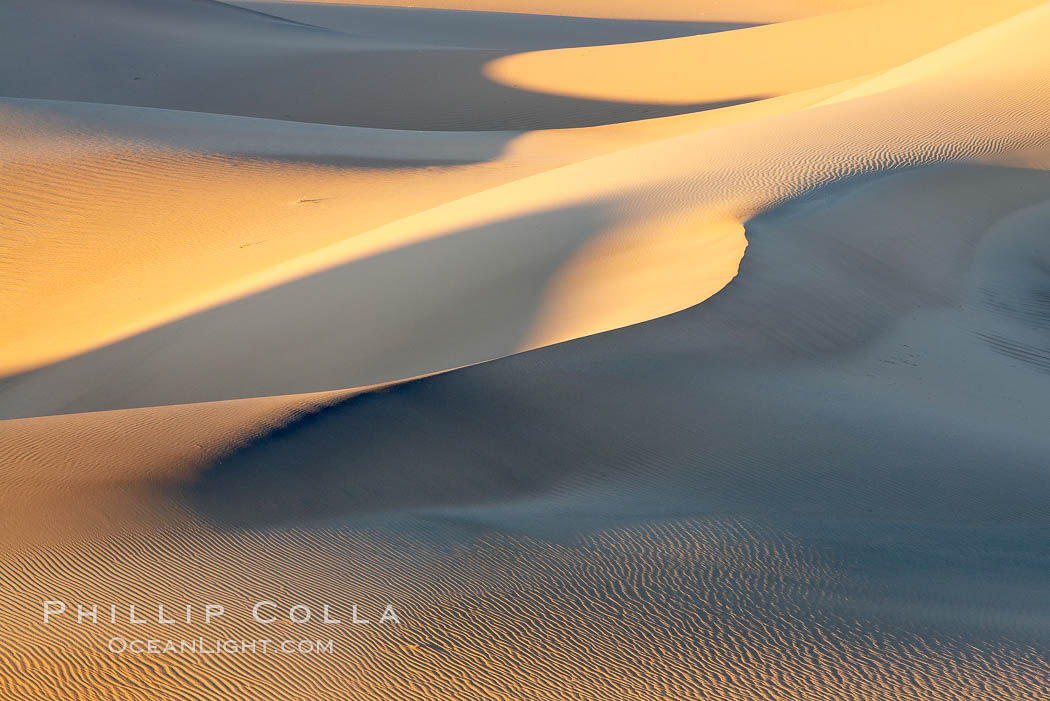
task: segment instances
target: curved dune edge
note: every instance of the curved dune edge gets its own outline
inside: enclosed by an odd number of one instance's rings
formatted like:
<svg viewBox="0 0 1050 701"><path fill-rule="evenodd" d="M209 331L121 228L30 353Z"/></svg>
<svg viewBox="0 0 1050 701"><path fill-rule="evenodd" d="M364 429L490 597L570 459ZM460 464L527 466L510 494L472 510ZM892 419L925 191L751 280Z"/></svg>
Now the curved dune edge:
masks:
<svg viewBox="0 0 1050 701"><path fill-rule="evenodd" d="M659 154L695 148L706 173L745 157L716 145L724 130L747 130L738 140L764 141L762 120L793 120L789 112L831 100L865 79L860 78L721 110L628 124L517 135L383 132L366 129L286 125L279 132L293 152L318 153L342 136L336 154L348 163L335 167L274 162L272 150L251 159L192 151L192 144L208 128L239 135L249 156L277 126L273 122L114 107L105 118L59 104L10 102L5 127L18 137L24 163L5 169L17 243L6 257L20 286L3 299L18 331L4 345L6 374L37 368L307 276L484 223L512 219L563 206L594 205L610 208L611 220L574 240L580 251L552 248L541 240L529 255L547 256L531 273L551 276L536 309L477 322L504 331L480 348L447 349L439 366L410 358L404 367L378 367L359 376L310 382L309 390L386 381L492 358L674 312L705 299L731 278L744 241L706 253L698 248L710 224L713 233L784 198L784 182L754 187L755 171L734 185L736 202L718 201L731 186L717 185L714 191L663 193L669 205L651 213L643 202L665 181L688 174L693 165L673 165L677 152L655 168L635 164L659 162ZM157 123L133 141L98 130L107 118L128 122ZM702 266L689 281L685 256L667 257L670 247L692 246ZM855 168L856 155L843 152L822 178L834 179ZM465 151L473 163L421 168L412 159L444 159ZM298 387L238 388L227 397L294 393ZM220 396L143 398L138 405L224 399ZM49 236L19 250L18 230L49 230ZM94 185L76 188L72 222L66 183L86 176ZM759 155L753 167L768 169L767 157L787 164L795 154ZM377 169L366 161L382 153L392 167ZM617 185L614 172L645 173ZM184 135L165 145L161 127ZM495 279L506 262L486 260ZM87 236L94 238L90 250L70 244ZM647 290L653 293L644 304L631 303ZM127 301L115 305L100 298L115 295ZM670 238L668 222L683 222ZM838 14L811 21L837 23ZM55 406L40 413L83 408ZM383 150L369 145L377 139L389 145ZM578 192L574 200L559 196L563 191ZM913 78L936 80L936 71ZM655 143L677 137L672 147ZM48 269L33 269L46 258ZM690 226L699 236L688 242ZM194 270L190 281L180 270ZM583 189L568 180L588 182Z"/></svg>
<svg viewBox="0 0 1050 701"><path fill-rule="evenodd" d="M407 143L400 151L383 151L391 166L379 169L366 165L369 156L341 146L345 158L366 163L360 167L281 163L265 152L255 159L174 149L162 143L130 142L105 135L71 136L57 130L42 130L26 139L19 103L15 100L6 127L20 138L21 154L3 172L6 205L12 210L6 251L8 275L20 283L1 300L11 335L4 340L0 373L11 374L44 365L328 267L443 234L441 229L411 238L374 236L359 240L376 223L432 208L435 204L600 153L698 128L697 120L679 120L668 126L582 130L516 135L475 135L479 154L491 153L494 160L474 164L413 167L413 159L439 158L470 146L470 138L445 139L438 134L399 137L395 131L387 141ZM34 118L64 109L34 102L25 116ZM217 127L231 131L242 125L236 118L214 118ZM377 139L374 130L347 130L353 140ZM307 149L326 143L306 131L299 139ZM313 253L335 242L346 252L339 256ZM257 119L241 128L258 129L266 124ZM91 236L91 248L80 247L75 242ZM114 296L123 300L117 306L103 301ZM75 191L65 189L75 179L81 179ZM43 241L32 232L49 230ZM433 156L427 140L439 145ZM112 107L114 117L128 110ZM309 263L295 262L308 253Z"/></svg>
<svg viewBox="0 0 1050 701"><path fill-rule="evenodd" d="M575 152L580 159L568 164L539 160L543 168L345 238L345 230L330 243L241 276L235 284L262 292L20 378L3 399L9 417L288 394L386 382L503 356L527 348L671 313L695 303L731 279L744 239L699 259L694 280L680 258L665 277L660 270L689 231L722 230L776 204L836 180L916 165L981 157L1045 140L1030 85L1041 84L1044 57L1034 54L1016 67L1011 56L981 38L972 40L965 83L940 73L896 90L807 110L764 114L731 107L756 118L603 152L593 144ZM1004 45L1029 35L1043 21L1044 9L1003 24L996 41ZM367 278L371 296L331 296L333 284L345 290ZM989 108L1001 116L985 130L975 130L970 115ZM649 305L622 305L626 298L655 284ZM305 203L287 198L281 207L326 212L327 202ZM418 278L423 272L426 283L408 295L393 281ZM570 136L560 132L536 138L549 149ZM632 277L610 282L602 267L621 276L628 269ZM108 378L103 393L91 387L92 377ZM257 223L273 212L251 204ZM79 384L77 396L66 398L59 387ZM368 298L393 305L378 314ZM305 302L315 306L306 317L296 311ZM326 338L326 343L302 345L302 338ZM186 377L211 377L207 383L186 382ZM138 364L135 373L116 369ZM675 230L675 217L688 224ZM330 228L309 228L331 236ZM252 356L251 367L238 361ZM398 201L396 189L386 201Z"/></svg>
<svg viewBox="0 0 1050 701"><path fill-rule="evenodd" d="M451 134L326 127L128 107L4 99L5 149L14 158L0 174L5 194L0 198L13 213L7 221L6 273L20 283L0 300L11 329L0 349L0 376L22 372L109 344L199 311L235 300L349 259L323 255L298 268L289 262L314 250L366 233L373 225L423 211L448 201L572 162L650 142L804 108L854 84L850 82L708 112L600 127L515 134ZM408 243L394 238L357 247L357 259ZM302 162L278 162L283 151L295 154ZM45 240L25 238L40 229L49 233ZM381 169L369 164L379 157L387 162ZM130 127L142 134L135 139L125 134ZM89 236L91 247L76 245ZM417 161L441 164L420 167Z"/></svg>
<svg viewBox="0 0 1050 701"><path fill-rule="evenodd" d="M1050 682L1050 479L1050 295L1050 59L1050 3L885 72L708 112L592 128L519 133L364 129L127 107L0 99L2 150L0 205L0 297L0 349L24 364L59 361L0 381L0 414L29 417L0 421L0 699L274 699L665 701L669 699L781 700L1044 701ZM332 653L132 655L107 652L111 637L200 638L333 640ZM214 624L41 623L42 600L157 611L207 602L227 607ZM249 608L258 599L312 607L309 623L254 624ZM655 2L593 11L694 12L694 3ZM140 8L208 8L218 3L141 0ZM541 0L536 7L587 12L585 0ZM401 625L374 624L386 603L399 609ZM414 381L371 383L476 362ZM503 0L447 0L447 4L500 8ZM716 12L744 12L751 3L704 4ZM85 0L83 7L131 8L125 1ZM825 3L777 3L770 15ZM354 605L373 625L347 625ZM325 604L344 626L322 623Z"/></svg>
<svg viewBox="0 0 1050 701"><path fill-rule="evenodd" d="M647 220L644 227L614 227L599 237L587 243L563 264L548 284L531 330L519 349L529 350L654 319L702 302L721 290L736 275L747 244L743 226L735 220L715 221L702 209L698 212L679 212Z"/></svg>
<svg viewBox="0 0 1050 701"><path fill-rule="evenodd" d="M59 478L68 452L49 447L59 441L86 442L85 458L100 467L145 436L164 457L186 456L187 472L145 472L128 460L125 490L57 492L81 530L36 522L49 547L23 550L9 579L14 595L0 604L0 646L22 671L4 683L15 698L119 686L141 693L284 699L303 687L323 696L485 699L504 694L596 699L772 696L800 701L848 694L939 701L989 693L1006 699L1039 700L1050 668L1040 629L1017 622L993 554L1001 538L1013 535L1014 578L1045 556L1039 538L1046 508L1044 415L1026 413L1045 386L1045 373L980 341L944 345L945 330L997 329L1004 341L1032 331L1018 315L1038 299L1050 183L1046 173L972 165L918 170L830 193L819 207L786 207L748 225L760 251L748 275L686 321L708 331L691 340L688 372L666 373L641 351L647 347L670 363L683 344L678 324L652 325L446 375L339 406L343 395L279 398L3 422L51 440L38 454L37 491ZM121 604L151 581L150 601L174 609L189 599L222 603L231 614L207 630L234 639L255 637L243 595L377 615L386 601L398 602L408 626L330 629L319 622L266 630L336 641L338 654L303 658L231 656L142 658L97 652L126 625L41 627L35 605L50 593L75 591L86 601ZM323 411L202 471L185 439L210 440L241 419L274 428L319 408ZM977 602L946 600L920 578L898 592L893 585L917 546L935 550L925 576L949 577L960 557L977 564ZM430 504L368 515L368 499L406 499L406 485L428 484ZM200 482L217 491L188 502L135 481L193 489ZM146 624L143 637L196 637L200 626ZM967 193L962 222L946 220L936 202ZM959 388L952 363L981 368L978 384ZM646 522L633 525L614 499L626 491ZM477 499L503 490L492 474L509 478L511 499ZM89 516L116 507L117 522L94 526ZM907 208L924 227L915 237L897 212ZM754 424L776 431L779 441L755 441ZM887 524L890 545L871 537L874 524ZM853 470L835 454L866 455ZM982 452L991 444L1000 458L990 469ZM531 479L516 484L512 476L526 464ZM974 393L982 402L958 402L955 392ZM477 458L491 444L500 463ZM830 296L827 307L798 303ZM858 275L856 260L878 260ZM106 562L106 578L87 576ZM50 506L38 493L26 505ZM838 404L843 393L864 406ZM1019 156L1046 158L1045 147ZM556 459L537 469L537 454ZM469 503L441 504L451 494Z"/></svg>
<svg viewBox="0 0 1050 701"><path fill-rule="evenodd" d="M516 88L573 97L646 103L684 104L729 101L787 94L863 75L885 71L1037 5L1039 0L1016 0L991 4L961 4L951 1L921 2L898 0L802 20L719 33L630 44L549 50L506 56L486 65L485 74L492 80Z"/></svg>

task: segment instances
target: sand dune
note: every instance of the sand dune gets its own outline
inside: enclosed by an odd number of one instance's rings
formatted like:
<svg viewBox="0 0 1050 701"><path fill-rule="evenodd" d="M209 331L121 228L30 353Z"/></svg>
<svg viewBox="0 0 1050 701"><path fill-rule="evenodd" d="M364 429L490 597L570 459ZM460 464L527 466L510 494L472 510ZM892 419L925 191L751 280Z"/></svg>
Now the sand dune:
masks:
<svg viewBox="0 0 1050 701"><path fill-rule="evenodd" d="M480 71L485 64L513 51L498 49L442 46L417 35L383 40L291 20L219 2L99 0L13 0L0 9L0 20L7 26L33 26L33 32L13 32L0 50L0 58L9 68L0 79L0 95L143 106L308 122L397 129L461 130L506 130L586 126L677 114L718 105L645 105L572 98L517 90L487 81ZM549 41L533 29L534 48L550 48ZM564 45L578 45L577 34L566 36ZM99 52L98 47L119 45L119 52ZM654 29L643 24L641 31L650 38ZM724 30L725 23L715 23L709 30ZM681 28L667 30L671 36L681 35ZM61 53L48 50L55 45L63 46ZM450 89L459 99L449 99Z"/></svg>
<svg viewBox="0 0 1050 701"><path fill-rule="evenodd" d="M439 0L371 3L15 0L0 14L0 428L0 583L0 697L15 699L866 699L1043 699L1050 684L1049 296L1050 121L1050 5L1033 2L633 2ZM333 640L323 654L117 654L106 649L113 637L175 639ZM216 603L227 611L215 622L41 621L42 600L144 609ZM371 618L369 625L253 621L249 609L259 600ZM401 622L376 621L391 602Z"/></svg>
<svg viewBox="0 0 1050 701"><path fill-rule="evenodd" d="M320 407L352 394L339 391L316 394L243 400L199 405L167 406L131 410L30 418L8 422L0 439L0 482L3 486L7 527L0 536L0 547L9 552L121 532L130 528L171 527L168 518L179 515L155 495L167 485L195 480L199 470L255 439Z"/></svg>
<svg viewBox="0 0 1050 701"><path fill-rule="evenodd" d="M578 49L560 49L511 55L486 65L486 75L500 83L522 89L582 98L660 104L720 103L786 94L892 68L1041 3L1031 0L985 4L901 1L874 4L837 13L732 32Z"/></svg>
<svg viewBox="0 0 1050 701"><path fill-rule="evenodd" d="M0 400L9 416L210 401L375 384L455 367L644 320L688 307L714 293L732 277L745 244L738 224L756 212L829 182L868 173L965 158L1047 142L1039 128L1046 110L1029 108L1031 86L1045 80L1046 59L1036 52L1009 78L996 63L998 47L1035 33L1025 15L969 40L979 51L972 52L963 93L953 73L928 77L884 94L698 131L616 150L536 173L466 195L369 230L321 229L336 241L291 259L279 246L254 247L282 260L276 267L237 282L243 293L267 285L263 292L219 306L214 303L239 296L235 290L205 301L182 298L205 310L115 345L7 381L9 389ZM359 199L298 203L289 190L275 205L297 219L302 209L344 219ZM248 220L258 239L239 236L227 256L272 236ZM971 115L982 110L998 115L985 132L974 130ZM290 225L250 201L252 214L282 228ZM194 255L207 255L223 276L233 272L223 258L193 247ZM385 203L366 189L360 193L377 209ZM300 349L302 338L327 339ZM407 291L403 279L417 281ZM316 232L316 220L303 223Z"/></svg>

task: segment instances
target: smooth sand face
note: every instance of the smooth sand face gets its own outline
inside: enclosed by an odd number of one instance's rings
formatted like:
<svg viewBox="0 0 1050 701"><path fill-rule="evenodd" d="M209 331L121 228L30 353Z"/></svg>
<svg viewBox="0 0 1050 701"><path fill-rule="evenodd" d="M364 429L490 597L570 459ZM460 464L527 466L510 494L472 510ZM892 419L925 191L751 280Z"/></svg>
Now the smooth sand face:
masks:
<svg viewBox="0 0 1050 701"><path fill-rule="evenodd" d="M517 54L493 61L486 68L486 75L495 81L521 89L602 100L665 104L730 103L778 96L863 75L883 72L934 50L1034 5L1028 0L992 3L921 2L906 1L871 4L854 10L727 32L630 44L552 50Z"/></svg>
<svg viewBox="0 0 1050 701"><path fill-rule="evenodd" d="M1050 486L1047 203L1050 199L1050 6L1018 2L542 2L456 1L367 3L16 0L1 7L0 136L0 576L0 698L749 699L1042 699L1050 685ZM115 654L105 649L111 637L334 640L331 654ZM42 600L123 607L224 605L228 614L211 623L41 623ZM259 599L313 608L311 622L256 624L249 610ZM329 626L316 618L325 604L346 621L355 604L373 624ZM398 608L400 625L377 624L386 603Z"/></svg>

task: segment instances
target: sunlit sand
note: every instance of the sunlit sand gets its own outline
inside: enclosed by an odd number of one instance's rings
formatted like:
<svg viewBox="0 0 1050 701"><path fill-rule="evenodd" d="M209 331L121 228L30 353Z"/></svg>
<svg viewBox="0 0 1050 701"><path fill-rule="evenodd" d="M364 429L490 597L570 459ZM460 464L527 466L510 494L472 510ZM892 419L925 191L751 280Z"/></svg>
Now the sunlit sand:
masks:
<svg viewBox="0 0 1050 701"><path fill-rule="evenodd" d="M0 699L777 699L1040 700L1050 686L1050 65L1050 6L1037 2L860 1L406 0L347 1L15 0L0 5L0 585ZM331 650L226 654L208 639L331 641ZM190 651L114 652L113 639L200 640ZM262 624L252 614L259 601L280 615ZM64 603L52 622L42 619L47 600ZM78 623L77 602L103 612ZM204 604L224 612L202 623Z"/></svg>

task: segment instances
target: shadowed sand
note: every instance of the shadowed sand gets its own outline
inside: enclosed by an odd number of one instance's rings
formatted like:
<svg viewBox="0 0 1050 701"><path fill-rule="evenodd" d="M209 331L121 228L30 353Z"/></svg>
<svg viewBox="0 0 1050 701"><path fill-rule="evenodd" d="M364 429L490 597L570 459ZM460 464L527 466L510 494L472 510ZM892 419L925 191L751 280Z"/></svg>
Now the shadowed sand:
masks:
<svg viewBox="0 0 1050 701"><path fill-rule="evenodd" d="M543 0L529 10L498 0L381 4L50 1L7 6L0 95L0 281L0 583L0 697L15 699L778 699L1043 700L1050 685L1050 436L1050 108L1049 5L939 2L644 3ZM333 653L317 655L113 655L104 648L127 624L41 623L41 600L104 605L222 603L228 614L212 625L141 623L134 637L333 639ZM257 600L361 611L367 626L252 622L248 608ZM397 606L401 625L376 624L385 603ZM69 52L38 53L62 36Z"/></svg>
<svg viewBox="0 0 1050 701"><path fill-rule="evenodd" d="M724 106L750 97L680 105L646 105L528 92L489 81L482 73L482 66L519 48L506 50L434 45L428 38L409 35L402 39L349 33L217 2L98 0L13 0L0 9L0 19L7 25L32 25L34 32L11 32L0 49L0 58L8 68L0 78L0 95L122 104L299 121L393 129L468 130L489 129L512 130L586 126L650 118ZM691 32L718 31L735 26L718 23ZM577 31L560 45L576 45L583 39ZM641 22L640 35L651 38L654 29ZM106 53L98 47L116 43L121 51ZM531 46L546 49L550 41L537 38ZM400 21L409 24L426 19L406 16ZM56 43L64 46L61 52L48 51ZM659 33L681 35L681 29Z"/></svg>

